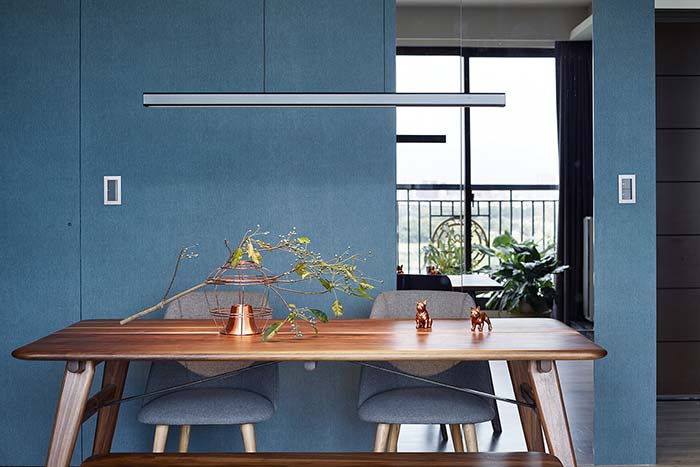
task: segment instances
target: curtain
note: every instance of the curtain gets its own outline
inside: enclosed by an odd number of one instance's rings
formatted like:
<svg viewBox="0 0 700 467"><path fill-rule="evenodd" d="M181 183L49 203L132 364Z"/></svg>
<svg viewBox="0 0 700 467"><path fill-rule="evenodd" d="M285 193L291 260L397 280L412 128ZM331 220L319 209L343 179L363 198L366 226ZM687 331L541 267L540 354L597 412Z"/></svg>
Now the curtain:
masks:
<svg viewBox="0 0 700 467"><path fill-rule="evenodd" d="M569 269L557 277L558 298L555 317L566 323L583 319L583 218L593 214L593 141L592 118L592 49L590 41L566 41L556 43L557 59L557 103L558 109L560 177L558 238L557 249L560 263L569 265Z"/></svg>

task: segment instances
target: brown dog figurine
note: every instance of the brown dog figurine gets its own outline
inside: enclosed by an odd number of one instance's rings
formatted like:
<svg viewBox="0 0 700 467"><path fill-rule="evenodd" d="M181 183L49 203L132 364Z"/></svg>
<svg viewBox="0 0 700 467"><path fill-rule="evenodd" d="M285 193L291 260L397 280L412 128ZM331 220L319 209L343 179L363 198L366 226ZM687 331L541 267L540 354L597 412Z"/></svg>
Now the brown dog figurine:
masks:
<svg viewBox="0 0 700 467"><path fill-rule="evenodd" d="M427 299L422 301L418 301L416 305L417 312L416 315L416 329L431 329L433 321L430 317L427 308Z"/></svg>
<svg viewBox="0 0 700 467"><path fill-rule="evenodd" d="M479 332L483 332L483 329L485 322L488 326L488 331L492 331L492 325L490 320L485 311L482 311L479 306L476 308L470 307L471 324L471 331L473 332L478 327Z"/></svg>

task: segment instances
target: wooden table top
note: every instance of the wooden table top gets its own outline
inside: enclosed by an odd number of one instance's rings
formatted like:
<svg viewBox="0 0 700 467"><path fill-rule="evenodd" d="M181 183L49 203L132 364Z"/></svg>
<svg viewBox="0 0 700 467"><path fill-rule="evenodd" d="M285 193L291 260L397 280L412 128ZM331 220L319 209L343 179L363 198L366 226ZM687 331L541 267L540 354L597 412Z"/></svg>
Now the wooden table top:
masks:
<svg viewBox="0 0 700 467"><path fill-rule="evenodd" d="M465 292L482 292L497 291L503 289L503 285L498 282L487 275L473 273L475 274L448 275L453 289Z"/></svg>
<svg viewBox="0 0 700 467"><path fill-rule="evenodd" d="M13 351L13 357L29 360L209 360L303 361L452 360L586 360L602 358L606 351L561 322L545 318L494 318L492 332L470 332L470 320L435 319L431 332L417 332L414 320L354 319L335 319L319 326L320 334L314 335L310 328L301 339L293 337L287 328L265 343L260 336L226 336L219 334L213 320L137 320L122 326L115 320L84 320Z"/></svg>

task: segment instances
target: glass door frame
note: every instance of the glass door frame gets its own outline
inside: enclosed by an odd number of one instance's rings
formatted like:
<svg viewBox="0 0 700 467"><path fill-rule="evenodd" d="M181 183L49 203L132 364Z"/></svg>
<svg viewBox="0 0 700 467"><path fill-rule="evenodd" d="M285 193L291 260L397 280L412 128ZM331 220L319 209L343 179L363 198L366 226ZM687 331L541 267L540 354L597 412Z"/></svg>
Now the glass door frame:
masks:
<svg viewBox="0 0 700 467"><path fill-rule="evenodd" d="M470 93L469 72L469 59L473 57L494 57L503 58L522 57L527 58L550 57L555 59L555 69L558 69L558 56L555 47L543 48L476 47L434 46L396 46L396 55L409 55L418 56L422 55L437 56L461 56L463 60L463 92ZM474 201L471 178L471 135L470 108L464 108L464 131L463 158L464 176L461 183L463 207L462 211L464 219L462 234L462 238L470 240L465 242L464 249L464 263L462 267L465 272L471 272L471 228L472 214L471 203ZM556 95L558 100L559 81L557 72L556 81ZM470 204L467 210L467 200Z"/></svg>

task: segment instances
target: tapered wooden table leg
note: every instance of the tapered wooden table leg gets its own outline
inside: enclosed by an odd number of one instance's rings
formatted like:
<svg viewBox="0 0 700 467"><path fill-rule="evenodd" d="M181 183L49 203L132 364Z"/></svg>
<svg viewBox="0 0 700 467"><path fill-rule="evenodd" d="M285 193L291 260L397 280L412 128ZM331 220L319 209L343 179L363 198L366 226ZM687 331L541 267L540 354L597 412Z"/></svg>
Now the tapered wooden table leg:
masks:
<svg viewBox="0 0 700 467"><path fill-rule="evenodd" d="M529 361L528 366L528 371L545 437L549 448L549 452L558 458L564 467L576 467L576 462L574 450L556 365L554 361Z"/></svg>
<svg viewBox="0 0 700 467"><path fill-rule="evenodd" d="M111 450L112 443L120 406L121 405L117 404L99 409L97 419L92 455L98 455L108 454ZM106 361L103 374L102 385L102 390L111 385L115 385L114 399L121 399L128 370L129 361Z"/></svg>
<svg viewBox="0 0 700 467"><path fill-rule="evenodd" d="M60 396L46 463L46 467L69 467L82 420L83 414L88 397L94 375L95 365L93 361L78 362L72 361L67 363Z"/></svg>
<svg viewBox="0 0 700 467"><path fill-rule="evenodd" d="M544 452L545 450L541 424L536 411L528 407L518 406L521 423L528 451L535 451ZM515 396L518 401L525 402L529 402L525 396L523 391L532 391L532 387L528 370L529 365L529 361L509 361L508 366Z"/></svg>

